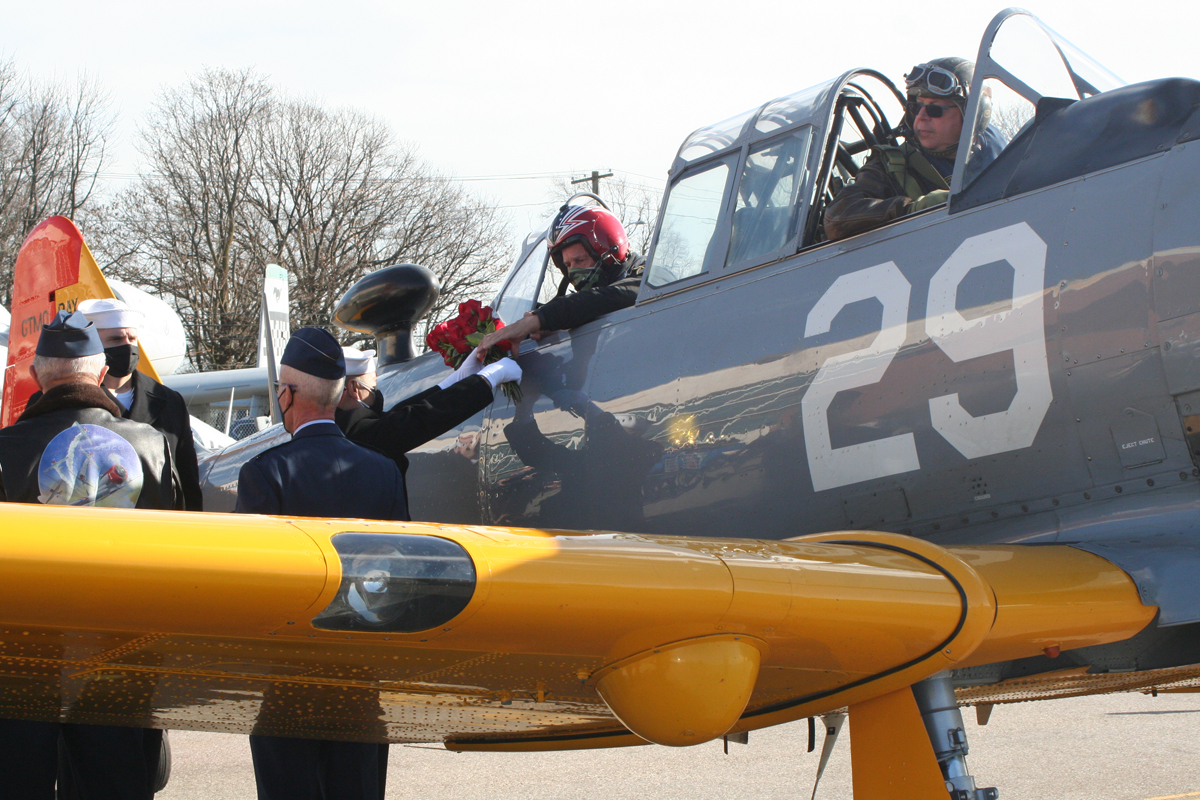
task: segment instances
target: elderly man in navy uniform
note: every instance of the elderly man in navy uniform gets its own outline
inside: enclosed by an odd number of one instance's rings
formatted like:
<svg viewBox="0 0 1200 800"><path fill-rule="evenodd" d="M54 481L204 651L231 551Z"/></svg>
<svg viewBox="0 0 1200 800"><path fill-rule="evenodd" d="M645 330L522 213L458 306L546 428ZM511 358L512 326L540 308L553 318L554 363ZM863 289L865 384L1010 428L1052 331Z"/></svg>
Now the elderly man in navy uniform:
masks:
<svg viewBox="0 0 1200 800"><path fill-rule="evenodd" d="M384 408L384 400L383 395L377 384L377 370L376 351L372 349L363 350L353 347L343 347L343 354L346 365L346 379L342 397L338 406L338 411L368 408L376 412L382 412Z"/></svg>
<svg viewBox="0 0 1200 800"><path fill-rule="evenodd" d="M182 507L167 438L149 425L121 418L119 407L100 386L106 371L104 350L96 329L82 314L62 311L41 331L31 371L42 392L14 424L0 431L0 500L10 502L162 509ZM60 731L65 747L65 771L81 796L89 798L152 798L153 771L157 754L158 732L124 727L95 726L67 723L0 720L0 781L4 796L51 800L54 796ZM85 690L73 707L87 711L89 691Z"/></svg>
<svg viewBox="0 0 1200 800"><path fill-rule="evenodd" d="M174 465L182 483L184 510L202 511L202 494L200 485L196 450L191 428L191 420L186 403L181 395L137 370L139 359L138 334L145 315L117 299L88 299L80 302L77 310L95 324L103 346L108 368L103 384L121 403L123 417L148 424L165 434L171 449Z"/></svg>
<svg viewBox="0 0 1200 800"><path fill-rule="evenodd" d="M345 362L341 347L329 332L311 327L297 330L285 346L276 390L285 429L292 434L292 440L265 451L244 464L240 471L236 512L321 517L357 517L385 520L408 519L402 476L394 463L383 455L346 440L333 418L343 390ZM251 746L259 797L263 800L317 800L382 798L386 773L387 745L334 741L322 741L251 735ZM260 719L274 713L271 696L267 696Z"/></svg>

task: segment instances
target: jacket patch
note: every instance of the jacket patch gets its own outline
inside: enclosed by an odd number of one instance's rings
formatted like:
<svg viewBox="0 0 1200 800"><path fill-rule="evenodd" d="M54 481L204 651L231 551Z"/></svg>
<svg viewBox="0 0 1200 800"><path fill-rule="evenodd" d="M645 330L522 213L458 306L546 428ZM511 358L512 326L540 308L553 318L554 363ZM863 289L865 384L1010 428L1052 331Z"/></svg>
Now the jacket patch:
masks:
<svg viewBox="0 0 1200 800"><path fill-rule="evenodd" d="M141 462L132 445L116 432L96 425L76 423L56 435L44 449L38 466L39 500L42 504L135 508L145 481Z"/></svg>

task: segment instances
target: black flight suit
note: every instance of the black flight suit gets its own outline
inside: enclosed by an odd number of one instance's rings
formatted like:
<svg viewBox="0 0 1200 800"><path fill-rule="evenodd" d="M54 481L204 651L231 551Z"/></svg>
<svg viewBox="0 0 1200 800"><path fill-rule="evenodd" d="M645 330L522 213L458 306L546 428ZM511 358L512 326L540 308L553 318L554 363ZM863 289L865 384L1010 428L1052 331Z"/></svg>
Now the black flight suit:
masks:
<svg viewBox="0 0 1200 800"><path fill-rule="evenodd" d="M100 386L76 383L55 386L26 408L18 422L0 431L0 500L18 502L170 509L181 507L177 477L172 468L169 446L163 434L144 424L120 418L118 404ZM0 724L0 783L4 796L53 800L58 760L58 739L61 732L68 759L69 776L84 797L138 800L151 797L160 732L130 727L81 725L69 723L2 720ZM90 693L85 688L77 704L86 707Z"/></svg>
<svg viewBox="0 0 1200 800"><path fill-rule="evenodd" d="M266 450L245 463L240 470L236 512L315 517L354 517L384 520L408 519L402 476L393 462L383 455L350 442L332 421L305 425L290 441ZM259 798L266 800L294 800L383 798L386 774L387 744L310 740L254 735L250 736ZM302 713L298 707L280 708L269 691L264 698L259 720L286 724L287 714ZM335 692L312 699L329 705L348 702L346 697ZM379 706L377 695L357 699Z"/></svg>
<svg viewBox="0 0 1200 800"><path fill-rule="evenodd" d="M614 311L635 305L641 282L644 259L637 254L630 253L618 274L627 276L605 285L557 297L536 309L542 331L570 330Z"/></svg>

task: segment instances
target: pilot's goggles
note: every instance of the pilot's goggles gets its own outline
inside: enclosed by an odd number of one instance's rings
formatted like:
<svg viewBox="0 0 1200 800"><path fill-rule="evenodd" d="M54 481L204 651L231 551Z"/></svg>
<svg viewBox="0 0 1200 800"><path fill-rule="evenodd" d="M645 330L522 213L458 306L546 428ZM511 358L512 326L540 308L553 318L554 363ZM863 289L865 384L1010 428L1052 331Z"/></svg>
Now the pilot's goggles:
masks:
<svg viewBox="0 0 1200 800"><path fill-rule="evenodd" d="M913 67L910 72L905 75L907 89L911 91L915 87L923 87L933 94L940 96L951 96L957 93L966 94L957 77L954 73L941 67L928 64L922 64Z"/></svg>
<svg viewBox="0 0 1200 800"><path fill-rule="evenodd" d="M935 103L925 104L911 100L906 102L906 110L914 121L923 109L931 119L939 119L949 110L957 106L942 106Z"/></svg>

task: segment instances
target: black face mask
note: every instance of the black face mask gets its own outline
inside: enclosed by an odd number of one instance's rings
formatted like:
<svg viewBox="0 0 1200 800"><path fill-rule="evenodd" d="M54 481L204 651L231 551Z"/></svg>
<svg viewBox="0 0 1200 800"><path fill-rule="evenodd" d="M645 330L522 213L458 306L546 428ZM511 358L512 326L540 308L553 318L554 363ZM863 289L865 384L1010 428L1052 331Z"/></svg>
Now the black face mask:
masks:
<svg viewBox="0 0 1200 800"><path fill-rule="evenodd" d="M377 388L375 388L369 401L366 405L373 411L378 413L382 413L384 409L384 398L381 391Z"/></svg>
<svg viewBox="0 0 1200 800"><path fill-rule="evenodd" d="M131 374L137 367L139 360L139 350L136 344L132 343L122 344L104 349L109 375L118 378L122 378Z"/></svg>
<svg viewBox="0 0 1200 800"><path fill-rule="evenodd" d="M294 397L292 402L285 409L282 405L282 401L277 398L277 402L279 402L280 412L280 421L284 423L286 429L286 414L294 404Z"/></svg>

